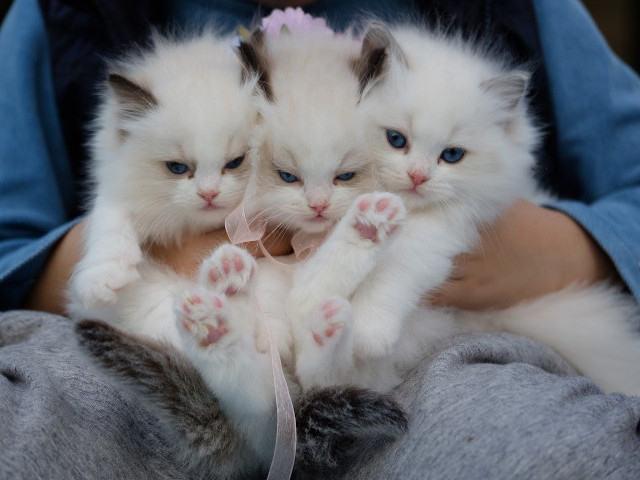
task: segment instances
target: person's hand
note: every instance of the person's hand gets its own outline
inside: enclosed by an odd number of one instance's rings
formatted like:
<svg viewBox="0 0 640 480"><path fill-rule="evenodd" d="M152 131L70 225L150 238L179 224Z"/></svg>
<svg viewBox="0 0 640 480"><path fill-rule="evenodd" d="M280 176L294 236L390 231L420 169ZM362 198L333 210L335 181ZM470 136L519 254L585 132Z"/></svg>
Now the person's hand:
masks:
<svg viewBox="0 0 640 480"><path fill-rule="evenodd" d="M65 292L75 264L80 260L83 249L83 239L86 220L83 220L70 229L64 237L57 243L26 298L24 308L64 315L66 301Z"/></svg>
<svg viewBox="0 0 640 480"><path fill-rule="evenodd" d="M230 242L225 230L221 229L213 232L183 238L179 246L173 245L168 246L155 244L148 247L152 257L168 265L178 273L194 277L196 276L201 262L220 245ZM276 235L266 234L263 242L266 249L272 256L284 255L291 252L290 235L280 232ZM256 241L238 245L257 257L264 256Z"/></svg>
<svg viewBox="0 0 640 480"><path fill-rule="evenodd" d="M24 303L24 308L64 315L66 302L65 297L67 286L75 265L80 259L83 250L85 219L72 228L60 241L54 249L30 291ZM148 247L149 253L158 260L165 263L179 273L195 276L201 261L218 246L229 241L225 231L219 230L209 233L185 238L180 246L166 246L154 245ZM267 250L272 255L283 255L290 252L290 237L284 233L277 235L267 235L264 243ZM256 256L261 256L262 252L256 243L240 245Z"/></svg>
<svg viewBox="0 0 640 480"><path fill-rule="evenodd" d="M473 252L461 255L455 259L454 271L448 281L425 299L433 306L450 306L472 310L482 310L492 308L506 308L522 301L556 291L573 284L587 284L606 279L618 279L616 270L609 258L586 232L572 219L563 213L538 206L520 199L490 228L483 232L480 243Z"/></svg>

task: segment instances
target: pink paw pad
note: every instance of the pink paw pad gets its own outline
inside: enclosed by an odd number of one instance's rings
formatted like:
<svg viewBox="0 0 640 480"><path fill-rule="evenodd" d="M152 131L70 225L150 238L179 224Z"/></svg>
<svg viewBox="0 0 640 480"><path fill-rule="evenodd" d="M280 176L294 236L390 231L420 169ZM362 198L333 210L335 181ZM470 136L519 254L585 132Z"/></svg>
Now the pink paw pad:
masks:
<svg viewBox="0 0 640 480"><path fill-rule="evenodd" d="M314 342L319 346L323 346L326 341L336 336L337 333L343 330L346 324L345 319L349 309L346 300L342 300L347 306L340 304L341 302L330 299L323 303L320 308L321 318L317 325L313 326L311 331Z"/></svg>
<svg viewBox="0 0 640 480"><path fill-rule="evenodd" d="M365 198L360 201L358 206L360 211L360 212L364 212L368 210L371 204L371 202L369 198Z"/></svg>
<svg viewBox="0 0 640 480"><path fill-rule="evenodd" d="M228 333L228 324L227 320L224 316L220 315L216 315L217 325L209 324L202 324L206 330L206 334L199 342L200 346L205 347L217 342L225 335Z"/></svg>
<svg viewBox="0 0 640 480"><path fill-rule="evenodd" d="M211 296L207 295L203 296L196 294L186 294L181 301L176 303L176 310L178 317L178 324L188 335L194 341L201 347L206 347L220 341L230 330L224 302L221 297L214 295Z"/></svg>
<svg viewBox="0 0 640 480"><path fill-rule="evenodd" d="M383 199L379 199L376 203L376 211L381 212L385 210L389 205L389 199L387 198L381 198Z"/></svg>
<svg viewBox="0 0 640 480"><path fill-rule="evenodd" d="M208 259L203 262L201 269L201 278L204 283L227 295L235 295L247 289L254 276L255 270L255 260L245 251L237 247L226 245L221 247Z"/></svg>
<svg viewBox="0 0 640 480"><path fill-rule="evenodd" d="M362 238L369 240L375 243L378 241L378 230L375 226L358 222L355 223L355 228L359 233Z"/></svg>
<svg viewBox="0 0 640 480"><path fill-rule="evenodd" d="M389 194L370 194L359 200L354 227L362 239L376 243L383 237L393 234L397 229L404 216L399 214L405 210L402 202L399 198Z"/></svg>

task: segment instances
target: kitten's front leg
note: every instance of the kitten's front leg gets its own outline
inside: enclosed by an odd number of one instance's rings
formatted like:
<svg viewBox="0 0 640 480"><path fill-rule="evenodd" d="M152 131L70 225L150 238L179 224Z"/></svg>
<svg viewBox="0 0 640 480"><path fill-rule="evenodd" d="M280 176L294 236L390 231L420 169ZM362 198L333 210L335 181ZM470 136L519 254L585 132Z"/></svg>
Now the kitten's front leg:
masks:
<svg viewBox="0 0 640 480"><path fill-rule="evenodd" d="M183 339L185 352L193 361L209 385L232 416L239 419L252 414L258 415L269 414L273 407L273 384L270 360L268 352L259 352L256 345L259 315L256 310L253 294L257 266L254 259L245 250L229 245L223 245L202 263L200 275L201 284L177 296L174 307L178 328Z"/></svg>
<svg viewBox="0 0 640 480"><path fill-rule="evenodd" d="M351 299L354 315L354 351L357 357L366 359L383 357L393 353L393 349L404 330L405 319L414 312L425 294L445 282L451 271L454 256L466 250L468 239L455 234L446 221L413 215L402 234L397 238L392 249L388 249L377 265L375 271L364 281Z"/></svg>
<svg viewBox="0 0 640 480"><path fill-rule="evenodd" d="M88 219L85 237L85 254L75 267L70 283L70 296L71 302L69 309L72 314L111 304L115 302L118 291L140 277L137 267L143 258L138 236L131 221L126 212L114 205L103 205L94 209Z"/></svg>
<svg viewBox="0 0 640 480"><path fill-rule="evenodd" d="M331 297L324 300L315 308L311 309L306 319L307 330L301 330L301 334L297 339L296 373L302 388L306 391L314 387L332 386L347 382L353 372L352 337L352 313L351 306L348 301L340 297Z"/></svg>
<svg viewBox="0 0 640 480"><path fill-rule="evenodd" d="M374 268L382 251L394 234L406 219L406 212L401 198L388 192L360 195L325 242L309 260L297 266L288 303L289 317L295 324L307 317L308 311L327 297L334 296L349 298L363 280Z"/></svg>

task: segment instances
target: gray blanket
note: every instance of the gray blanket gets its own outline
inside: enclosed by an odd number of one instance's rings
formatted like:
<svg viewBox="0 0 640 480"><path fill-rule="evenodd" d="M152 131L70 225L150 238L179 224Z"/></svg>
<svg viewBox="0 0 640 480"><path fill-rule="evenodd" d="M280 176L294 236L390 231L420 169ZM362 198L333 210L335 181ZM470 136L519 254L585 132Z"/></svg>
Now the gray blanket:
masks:
<svg viewBox="0 0 640 480"><path fill-rule="evenodd" d="M640 398L602 394L590 380L574 375L570 367L544 346L513 336L496 334L457 338L426 362L398 389L397 397L411 415L410 431L400 440L360 461L346 477L354 479L640 479ZM0 314L0 479L189 479L189 469L180 463L176 448L167 441L156 418L128 391L99 371L77 346L70 319L25 310Z"/></svg>

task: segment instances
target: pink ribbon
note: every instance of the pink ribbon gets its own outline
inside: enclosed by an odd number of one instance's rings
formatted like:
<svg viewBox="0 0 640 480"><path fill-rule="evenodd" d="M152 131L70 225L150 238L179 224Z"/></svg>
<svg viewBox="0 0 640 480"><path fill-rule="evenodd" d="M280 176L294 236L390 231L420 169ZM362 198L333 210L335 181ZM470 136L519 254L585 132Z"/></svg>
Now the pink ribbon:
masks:
<svg viewBox="0 0 640 480"><path fill-rule="evenodd" d="M272 262L282 268L290 269L291 265L277 261L265 248L262 239L266 231L266 222L258 217L253 217L250 222L246 216L244 208L244 203L240 203L225 219L225 229L230 240L233 245L251 242L257 242L264 256ZM328 232L314 233L309 233L298 231L292 238L292 247L297 260L302 261L312 255L326 238Z"/></svg>
<svg viewBox="0 0 640 480"><path fill-rule="evenodd" d="M267 480L288 480L291 476L295 461L297 436L295 414L287 383L282 368L280 355L264 313L256 298L256 305L268 335L274 383L276 407L276 439L273 456L268 475ZM232 244L236 244L257 241L265 256L280 265L285 265L275 260L267 251L262 243L262 238L266 230L266 222L257 220L252 224L247 221L243 202L229 214L225 220L225 228Z"/></svg>

